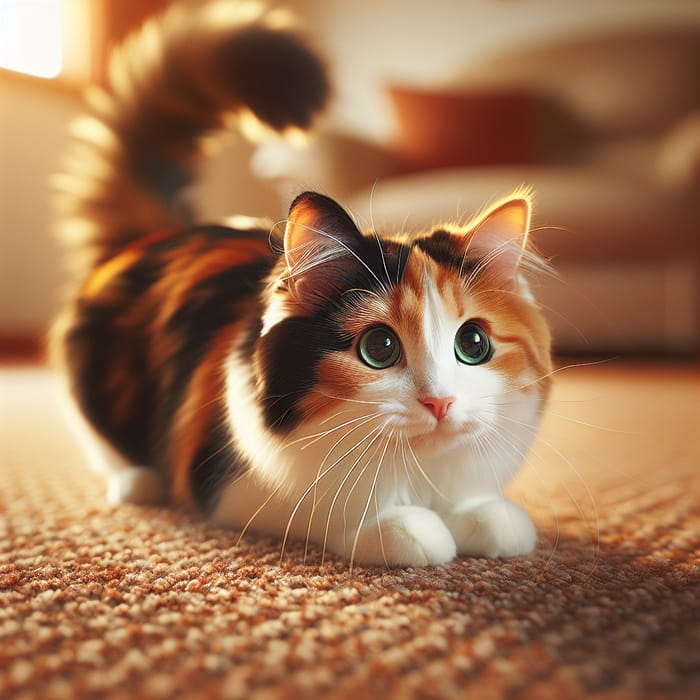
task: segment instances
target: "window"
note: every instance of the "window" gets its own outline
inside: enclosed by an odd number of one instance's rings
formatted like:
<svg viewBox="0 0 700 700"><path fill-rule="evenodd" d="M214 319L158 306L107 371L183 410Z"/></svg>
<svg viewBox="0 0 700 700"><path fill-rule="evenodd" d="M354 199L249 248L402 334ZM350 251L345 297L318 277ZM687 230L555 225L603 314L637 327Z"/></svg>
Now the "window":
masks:
<svg viewBox="0 0 700 700"><path fill-rule="evenodd" d="M88 82L104 83L108 58L112 48L151 14L165 9L171 0L0 0L0 68L45 78L58 78L61 82L81 86Z"/></svg>
<svg viewBox="0 0 700 700"><path fill-rule="evenodd" d="M0 0L0 67L44 78L53 78L60 74L63 64L61 33L61 15L60 0Z"/></svg>

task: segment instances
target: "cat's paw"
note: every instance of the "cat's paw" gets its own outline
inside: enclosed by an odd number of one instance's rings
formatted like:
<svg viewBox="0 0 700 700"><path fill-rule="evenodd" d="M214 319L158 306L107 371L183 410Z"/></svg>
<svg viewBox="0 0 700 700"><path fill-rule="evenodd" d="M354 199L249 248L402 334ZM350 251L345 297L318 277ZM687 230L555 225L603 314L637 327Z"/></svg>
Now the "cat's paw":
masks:
<svg viewBox="0 0 700 700"><path fill-rule="evenodd" d="M165 487L162 478L156 469L148 467L127 467L110 474L108 485L108 502L113 505L128 503L139 505L161 505L165 500Z"/></svg>
<svg viewBox="0 0 700 700"><path fill-rule="evenodd" d="M503 498L496 498L475 506L457 510L444 519L454 537L459 554L492 557L509 557L525 555L531 553L535 546L537 537L536 528L523 508Z"/></svg>
<svg viewBox="0 0 700 700"><path fill-rule="evenodd" d="M456 556L456 547L454 539L441 518L433 511L415 506L400 506L383 513L379 519L365 525L360 532L355 541L351 541L348 548L350 556L359 564L397 566L420 566L445 564Z"/></svg>

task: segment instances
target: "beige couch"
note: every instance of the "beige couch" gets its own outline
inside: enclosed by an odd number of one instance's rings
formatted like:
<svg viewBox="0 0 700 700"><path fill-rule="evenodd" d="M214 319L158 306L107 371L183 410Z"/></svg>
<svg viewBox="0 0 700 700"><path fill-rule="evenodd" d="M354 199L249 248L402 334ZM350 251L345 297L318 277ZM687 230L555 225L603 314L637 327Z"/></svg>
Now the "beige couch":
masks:
<svg viewBox="0 0 700 700"><path fill-rule="evenodd" d="M488 202L525 183L536 191L535 240L561 271L561 280L546 282L539 294L549 308L558 348L566 351L672 353L697 352L700 334L700 25L693 27L661 27L572 36L520 48L455 71L453 79L428 90L405 85L387 86L397 116L394 137L382 145L345 134L325 133L305 152L293 152L277 144L258 151L253 163L258 174L276 181L285 197L302 182L339 198L363 221L379 228L418 229L446 219L464 219Z"/></svg>

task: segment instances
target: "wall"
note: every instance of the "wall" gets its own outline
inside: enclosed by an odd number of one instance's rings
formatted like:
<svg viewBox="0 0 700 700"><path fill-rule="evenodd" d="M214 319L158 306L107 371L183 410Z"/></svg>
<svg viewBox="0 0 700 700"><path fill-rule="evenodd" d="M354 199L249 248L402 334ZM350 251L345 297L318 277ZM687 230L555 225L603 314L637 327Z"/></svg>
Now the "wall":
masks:
<svg viewBox="0 0 700 700"><path fill-rule="evenodd" d="M60 307L66 280L61 245L52 235L50 177L59 170L69 142L68 124L82 112L82 100L77 92L60 89L43 81L0 73L0 215L2 222L0 230L0 337L36 336L46 330ZM278 217L283 213L274 191L249 177L246 164L254 148L241 140L229 139L223 144L221 153L204 165L200 184L192 192L204 219L220 217L233 213Z"/></svg>
<svg viewBox="0 0 700 700"><path fill-rule="evenodd" d="M568 0L432 0L428 3L422 0L308 0L317 37L333 65L337 88L333 120L350 130L382 140L391 134L391 114L384 96L385 85L392 82L420 85L448 83L459 77L462 70L482 60L518 46L534 43L543 38L560 37L622 27L660 26L664 24L700 23L700 4L695 0L591 0L584 2Z"/></svg>
<svg viewBox="0 0 700 700"><path fill-rule="evenodd" d="M33 336L44 333L60 307L66 280L61 245L52 237L50 178L60 167L69 142L68 124L81 113L83 102L78 90L0 70L0 250L0 339ZM279 218L283 212L279 199L270 187L254 180L248 172L247 163L254 148L247 143L233 138L223 141L221 153L204 164L199 184L191 192L204 219L210 219L236 213ZM95 14L108 9L106 20L112 35L125 31L127 21L132 23L144 15L142 5L147 5L149 10L163 6L168 0L131 0L121 9L126 11L124 21L114 24L114 0L84 0L90 12L85 15L85 8L76 3L74 20L88 17L94 30ZM303 8L308 0L292 0L288 5ZM104 26L95 36L104 36Z"/></svg>
<svg viewBox="0 0 700 700"><path fill-rule="evenodd" d="M58 244L50 235L50 217L49 178L58 168L65 145L67 124L77 112L79 101L76 95L49 87L38 80L11 78L0 74L0 155L0 216L2 223L0 234L0 333L7 335L31 335L44 328L54 313L62 281Z"/></svg>
<svg viewBox="0 0 700 700"><path fill-rule="evenodd" d="M437 83L454 79L455 67L494 54L506 47L548 35L579 31L583 28L684 20L700 22L698 0L592 0L585 3L547 0L389 0L295 0L286 4L296 8L329 60L337 91L329 120L332 125L381 140L391 131L391 117L382 95L386 82ZM60 250L50 233L49 176L58 169L67 143L67 125L80 109L80 101L76 93L63 92L39 81L18 79L0 73L0 335L42 333L58 308L63 280ZM206 216L236 212L257 215L281 216L283 209L272 190L253 180L241 167L253 150L241 142L227 146L221 157L207 164L202 184L196 191Z"/></svg>

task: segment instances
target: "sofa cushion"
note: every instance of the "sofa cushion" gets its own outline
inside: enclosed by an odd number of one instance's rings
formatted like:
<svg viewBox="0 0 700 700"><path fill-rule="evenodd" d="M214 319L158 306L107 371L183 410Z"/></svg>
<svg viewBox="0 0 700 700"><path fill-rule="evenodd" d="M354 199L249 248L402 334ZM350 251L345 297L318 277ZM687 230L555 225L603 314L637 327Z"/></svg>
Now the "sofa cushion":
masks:
<svg viewBox="0 0 700 700"><path fill-rule="evenodd" d="M539 91L549 95L574 113L594 133L633 136L659 134L690 112L700 107L700 24L683 26L629 27L577 34L572 31L569 35L531 45L516 46L500 54L457 69L448 84L455 90L473 90L485 85L495 88Z"/></svg>
<svg viewBox="0 0 700 700"><path fill-rule="evenodd" d="M405 86L392 85L387 89L396 119L395 136L391 147L397 159L406 170L414 171L461 166L528 164L568 160L586 141L573 119L552 100L531 91L508 89L482 89L459 92L417 89Z"/></svg>

